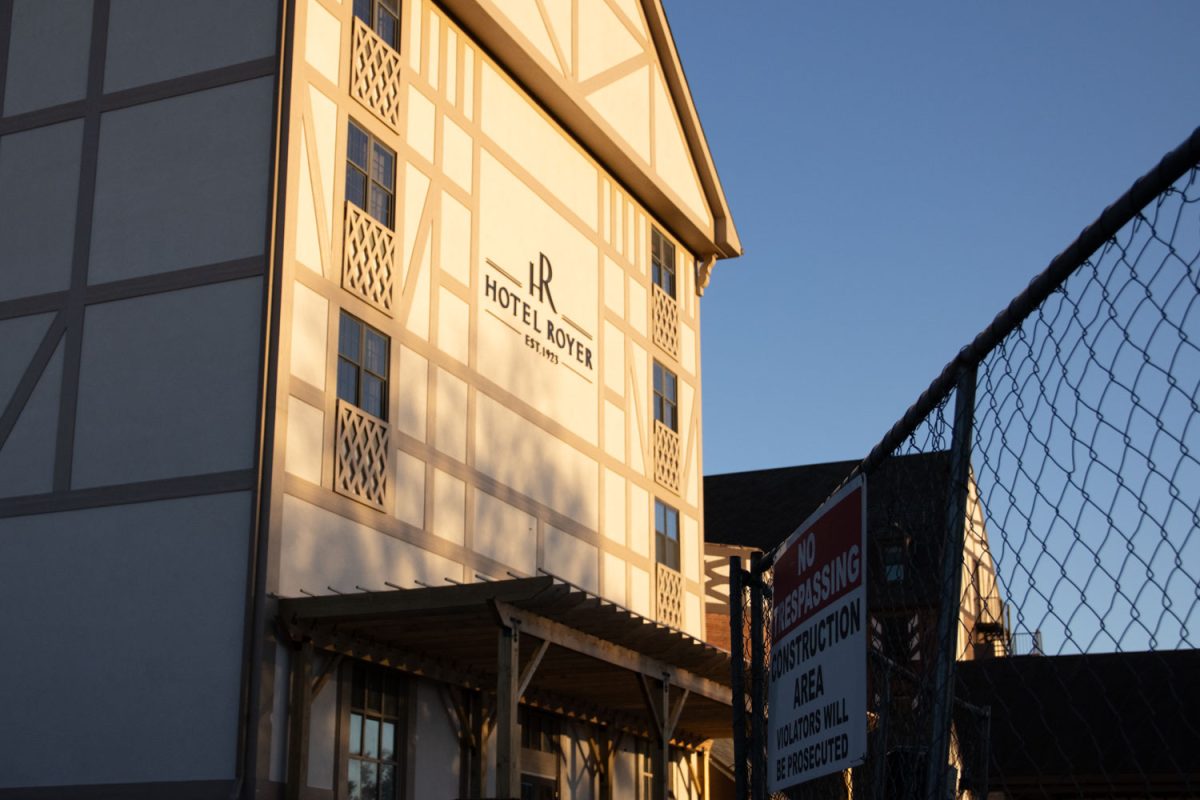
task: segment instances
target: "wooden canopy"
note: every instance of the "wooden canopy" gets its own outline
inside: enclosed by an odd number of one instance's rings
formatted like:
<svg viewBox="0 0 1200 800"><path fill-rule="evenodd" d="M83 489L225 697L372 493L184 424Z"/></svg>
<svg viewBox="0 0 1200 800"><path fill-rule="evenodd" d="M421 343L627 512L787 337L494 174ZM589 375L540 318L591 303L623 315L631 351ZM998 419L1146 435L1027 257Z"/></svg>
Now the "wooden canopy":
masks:
<svg viewBox="0 0 1200 800"><path fill-rule="evenodd" d="M550 576L492 582L344 595L280 599L279 619L285 633L298 645L371 661L494 697L496 730L502 756L514 746L515 708L519 701L606 726L609 730L645 735L659 742L665 760L669 743L697 748L705 740L730 736L732 692L729 654L682 632L647 619ZM507 779L503 757L499 766L503 784Z"/></svg>

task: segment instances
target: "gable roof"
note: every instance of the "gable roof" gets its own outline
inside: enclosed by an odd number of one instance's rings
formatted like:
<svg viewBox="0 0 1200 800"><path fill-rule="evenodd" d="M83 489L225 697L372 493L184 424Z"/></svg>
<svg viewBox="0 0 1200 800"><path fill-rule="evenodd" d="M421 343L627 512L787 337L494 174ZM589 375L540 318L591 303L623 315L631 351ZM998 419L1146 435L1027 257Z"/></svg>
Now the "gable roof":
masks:
<svg viewBox="0 0 1200 800"><path fill-rule="evenodd" d="M741 246L660 0L442 0L442 4L562 126L568 130L663 224L703 262L741 255Z"/></svg>

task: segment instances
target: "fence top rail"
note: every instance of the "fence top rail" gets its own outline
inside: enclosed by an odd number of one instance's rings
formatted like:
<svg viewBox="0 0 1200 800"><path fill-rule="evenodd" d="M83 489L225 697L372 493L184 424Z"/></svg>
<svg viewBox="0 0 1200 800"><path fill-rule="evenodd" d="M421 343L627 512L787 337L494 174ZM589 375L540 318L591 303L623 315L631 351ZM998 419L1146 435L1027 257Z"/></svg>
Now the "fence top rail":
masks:
<svg viewBox="0 0 1200 800"><path fill-rule="evenodd" d="M1200 126L1185 141L1164 156L1152 169L1136 180L1128 190L1111 204L1038 274L969 344L962 348L900 418L845 479L850 480L862 473L870 472L904 441L955 387L962 371L979 365L987 355L1065 282L1070 275L1155 199L1200 162ZM774 562L779 545L764 554L759 569L768 569Z"/></svg>

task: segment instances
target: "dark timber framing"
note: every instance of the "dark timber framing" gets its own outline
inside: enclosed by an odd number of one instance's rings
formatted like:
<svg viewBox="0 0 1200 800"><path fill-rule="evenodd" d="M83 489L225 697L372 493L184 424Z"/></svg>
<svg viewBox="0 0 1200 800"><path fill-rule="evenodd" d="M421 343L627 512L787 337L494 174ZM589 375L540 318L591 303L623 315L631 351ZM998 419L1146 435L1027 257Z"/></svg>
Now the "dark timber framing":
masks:
<svg viewBox="0 0 1200 800"><path fill-rule="evenodd" d="M93 6L91 39L84 116L81 162L74 231L74 243L69 290L61 314L66 317L66 325L53 484L55 491L65 491L70 488L82 350L85 307L84 295L87 284L100 140L101 109L99 101L103 91L111 0L97 0Z"/></svg>
<svg viewBox="0 0 1200 800"><path fill-rule="evenodd" d="M92 285L87 280L102 115L107 112L211 89L276 74L276 58L263 58L107 94L103 93L110 0L96 0L93 8L86 99L0 118L0 137L78 119L84 122L69 289L0 302L0 320L46 313L56 314L7 403L0 410L0 449L5 444L60 343L64 349L55 450L53 491L34 504L29 497L0 500L0 517L13 516L16 508L52 506L55 499L67 499L68 507L78 509L83 498L92 498L96 505L111 505L139 492L140 483L72 493L70 489L84 317L88 305L261 276L265 271L266 259L262 255ZM7 59L13 9L12 0L0 2L0 106L7 79Z"/></svg>
<svg viewBox="0 0 1200 800"><path fill-rule="evenodd" d="M63 350L52 489L44 494L0 498L0 519L235 492L263 490L271 461L271 448L263 433L275 430L270 399L275 396L273 362L278 340L278 298L273 294L268 262L278 269L280 246L274 226L283 202L280 149L288 136L286 94L278 77L286 73L285 49L294 2L281 0L273 55L107 93L103 92L111 0L93 0L85 98L3 117L14 0L0 0L0 137L76 120L83 124L69 285L66 290L0 301L0 321L43 314L54 315L9 398L0 400L0 449L5 444L56 351ZM72 490L72 468L85 314L92 305L257 277L265 278L262 323L266 332L260 343L261 368L256 456L254 468ZM89 285L88 276L102 117L106 113L276 75L271 149L271 204L264 216L264 250L260 255ZM132 797L227 798L234 795L253 796L257 786L258 704L263 645L258 622L265 618L264 572L265 511L256 500L252 531L235 780L9 789L0 789L0 797Z"/></svg>

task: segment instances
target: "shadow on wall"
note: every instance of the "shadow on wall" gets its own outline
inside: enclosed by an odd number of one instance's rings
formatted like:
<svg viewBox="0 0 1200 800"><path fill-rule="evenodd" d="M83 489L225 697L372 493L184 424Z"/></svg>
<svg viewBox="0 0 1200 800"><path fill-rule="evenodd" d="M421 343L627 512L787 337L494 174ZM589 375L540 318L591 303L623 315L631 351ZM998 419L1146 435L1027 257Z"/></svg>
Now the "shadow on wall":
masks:
<svg viewBox="0 0 1200 800"><path fill-rule="evenodd" d="M527 347L523 336L497 324L480 329L479 336L512 336L508 352L503 371L490 364L487 371L519 398L537 398L560 389L563 380L576 382L591 404L558 414L553 434L530 419L549 419L526 403L518 413L499 399L505 392L469 387L461 378L473 374L463 369L449 370L428 361L393 338L392 371L394 377L388 448L391 487L387 512L356 504L336 513L285 495L279 589L280 595L350 593L474 581L532 575L542 569L594 593L600 590L599 516L602 469L597 462L559 437L577 426L566 414L600 414L599 370L584 378ZM470 551L493 563L477 570L468 565ZM469 430L468 408L474 408L474 431ZM410 382L414 368L426 381ZM424 442L400 429L424 434Z"/></svg>

